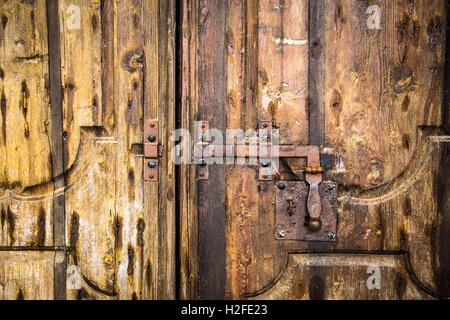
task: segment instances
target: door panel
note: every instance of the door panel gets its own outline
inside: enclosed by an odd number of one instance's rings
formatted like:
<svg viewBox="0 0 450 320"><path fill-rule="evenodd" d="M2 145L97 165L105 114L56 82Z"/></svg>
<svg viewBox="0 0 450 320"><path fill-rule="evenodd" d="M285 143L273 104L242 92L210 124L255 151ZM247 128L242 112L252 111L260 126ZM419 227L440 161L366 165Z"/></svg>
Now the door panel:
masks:
<svg viewBox="0 0 450 320"><path fill-rule="evenodd" d="M441 123L443 60L443 27L445 23L445 1L415 1L415 3L398 1L381 1L374 3L369 7L362 2L354 1L328 1L324 7L325 27L323 52L325 64L324 92L325 96L325 140L342 158L342 185L347 186L355 186L365 191L392 183L409 167L414 153L418 152L419 142L418 127L423 126L439 127ZM371 25L371 19L377 19L381 20L379 29Z"/></svg>
<svg viewBox="0 0 450 320"><path fill-rule="evenodd" d="M175 210L174 167L168 155L172 143L169 138L175 124L174 109L174 59L175 3L171 1L135 1L131 2L78 0L70 1L17 1L2 2L1 51L2 132L1 155L1 206L0 261L2 291L7 299L16 299L20 289L24 299L167 299L175 297ZM150 120L158 121L157 141L160 145L159 174L154 181L144 180L144 171L150 161L144 153L144 123ZM42 287L33 291L36 281L42 281ZM31 280L28 290L21 285Z"/></svg>
<svg viewBox="0 0 450 320"><path fill-rule="evenodd" d="M54 284L54 266L55 252L31 251L2 251L0 254L0 299L5 300L22 300L26 299L43 300L52 300L54 297L53 282Z"/></svg>
<svg viewBox="0 0 450 320"><path fill-rule="evenodd" d="M274 300L297 299L329 300L344 299L378 300L429 299L428 295L419 289L408 276L404 265L402 256L392 255L326 254L294 254L289 256L287 265L283 272L270 287L261 290L260 294L253 297L257 299L267 299ZM379 281L375 278L379 274Z"/></svg>
<svg viewBox="0 0 450 320"><path fill-rule="evenodd" d="M442 129L442 97L445 37L445 1L374 1L248 1L185 1L182 8L182 127L193 130L196 120L207 121L209 128L259 130L261 121L268 121L279 131L280 145L318 145L324 173L321 180L337 189L337 233L330 235L329 241L297 241L280 239L276 226L278 181L305 181L308 177L306 159L281 158L279 171L272 179L261 179L261 163L207 165L209 178L204 178L187 166L181 167L181 176L193 183L197 178L198 195L185 184L181 193L181 232L188 243L180 243L182 298L219 299L223 298L338 299L422 299L439 298L448 293L443 276L448 268L444 230L448 210L439 204L448 187L441 180L442 164L446 161L449 138ZM366 281L372 276L367 270L381 270L381 287L370 288ZM330 204L322 198L322 207Z"/></svg>

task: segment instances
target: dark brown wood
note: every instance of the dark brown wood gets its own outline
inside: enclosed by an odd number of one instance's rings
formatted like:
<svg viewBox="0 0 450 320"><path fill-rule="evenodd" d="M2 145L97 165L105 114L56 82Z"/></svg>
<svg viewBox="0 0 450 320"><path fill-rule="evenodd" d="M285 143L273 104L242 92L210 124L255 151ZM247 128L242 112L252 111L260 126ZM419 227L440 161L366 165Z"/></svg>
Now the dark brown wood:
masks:
<svg viewBox="0 0 450 320"><path fill-rule="evenodd" d="M446 27L446 37L445 54L444 79L444 85L442 109L443 127L446 133L450 135L450 62L449 64L450 58L450 2L447 0L446 11L447 24Z"/></svg>
<svg viewBox="0 0 450 320"><path fill-rule="evenodd" d="M309 88L309 98L308 102L309 106L309 143L312 145L323 146L324 142L325 110L325 81L324 74L325 56L324 51L326 47L324 31L325 25L323 22L323 16L325 13L325 6L326 0L318 0L316 1L309 1Z"/></svg>
<svg viewBox="0 0 450 320"><path fill-rule="evenodd" d="M65 194L60 192L65 186L64 168L65 169L64 153L65 144L63 140L67 140L67 135L63 130L62 100L61 61L60 35L59 16L59 1L55 1L49 0L47 4L48 43L49 57L49 74L51 116L50 129L50 138L52 157L52 166L54 189L57 194L53 201L53 241L55 246L65 246ZM55 261L54 290L54 299L59 300L66 299L66 257L65 252L56 254Z"/></svg>
<svg viewBox="0 0 450 320"><path fill-rule="evenodd" d="M437 200L439 205L438 210L440 217L438 246L438 263L437 278L436 278L438 293L443 296L450 297L450 246L448 245L450 242L450 165L450 143L446 143L443 147L440 164L439 165L439 176Z"/></svg>
<svg viewBox="0 0 450 320"><path fill-rule="evenodd" d="M198 82L200 95L199 100L199 111L197 116L199 120L209 121L209 127L224 131L226 127L226 118L222 108L226 105L226 37L228 9L228 2L219 0L201 2L198 7L199 31L199 77ZM225 165L211 165L209 169L209 181L198 181L199 198L198 202L199 210L198 242L199 248L199 272L201 276L199 280L199 299L222 299L226 296L224 291L226 274L225 261L225 224L226 210L224 206L226 181Z"/></svg>

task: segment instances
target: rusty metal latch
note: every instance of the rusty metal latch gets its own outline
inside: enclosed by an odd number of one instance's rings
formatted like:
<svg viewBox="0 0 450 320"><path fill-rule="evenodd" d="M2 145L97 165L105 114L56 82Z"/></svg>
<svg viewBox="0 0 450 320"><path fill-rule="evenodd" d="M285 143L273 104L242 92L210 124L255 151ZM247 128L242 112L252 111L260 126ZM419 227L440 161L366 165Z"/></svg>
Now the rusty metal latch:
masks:
<svg viewBox="0 0 450 320"><path fill-rule="evenodd" d="M159 143L159 124L157 120L149 120L145 122L144 135L145 139L144 144L144 180L147 181L158 182L159 166L159 159L162 155L162 149Z"/></svg>
<svg viewBox="0 0 450 320"><path fill-rule="evenodd" d="M274 236L276 240L318 241L327 242L333 242L337 240L337 189L335 183L329 181L325 181L318 185L318 200L321 204L321 209L319 216L314 216L314 211L308 208L308 204L311 193L311 186L305 181L282 181L277 184L275 192L275 231Z"/></svg>
<svg viewBox="0 0 450 320"><path fill-rule="evenodd" d="M257 145L231 145L226 148L233 148L232 153L235 157L260 159L259 164L259 181L272 181L274 172L273 167L273 158L307 158L307 166L305 172L306 184L293 181L288 183L291 187L296 185L301 194L291 188L289 194L283 189L279 192L284 197L280 203L277 197L277 214L286 217L290 217L289 221L294 221L294 225L300 225L299 216L303 219L299 233L290 231L291 228L284 226L285 230L280 227L276 234L285 234L279 239L306 240L323 240L332 241L336 240L336 211L333 204L337 196L336 190L323 189L323 177L324 169L321 165L320 152L320 147L312 145L307 146L297 145L278 145L272 144L273 131L272 121L260 121L259 126L259 139ZM198 128L199 142L195 145L198 168L197 173L198 180L209 180L209 171L206 159L215 156L215 148L205 151L210 142L208 135L209 125L208 121L201 121ZM305 226L309 231L301 231ZM333 181L327 185L336 185ZM302 210L301 214L297 214L298 210ZM301 205L304 199L305 204Z"/></svg>

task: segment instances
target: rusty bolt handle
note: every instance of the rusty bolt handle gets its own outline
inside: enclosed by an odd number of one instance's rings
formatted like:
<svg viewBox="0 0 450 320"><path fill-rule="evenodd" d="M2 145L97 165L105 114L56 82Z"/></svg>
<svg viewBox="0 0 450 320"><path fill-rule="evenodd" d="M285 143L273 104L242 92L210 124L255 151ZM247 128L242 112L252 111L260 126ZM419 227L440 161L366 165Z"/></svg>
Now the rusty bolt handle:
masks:
<svg viewBox="0 0 450 320"><path fill-rule="evenodd" d="M322 182L322 173L310 173L312 174L306 173L306 180L309 185L309 190L307 202L307 209L309 216L309 229L312 231L319 231L322 226L322 222L320 217L321 215L322 207L320 195L319 190L319 186Z"/></svg>

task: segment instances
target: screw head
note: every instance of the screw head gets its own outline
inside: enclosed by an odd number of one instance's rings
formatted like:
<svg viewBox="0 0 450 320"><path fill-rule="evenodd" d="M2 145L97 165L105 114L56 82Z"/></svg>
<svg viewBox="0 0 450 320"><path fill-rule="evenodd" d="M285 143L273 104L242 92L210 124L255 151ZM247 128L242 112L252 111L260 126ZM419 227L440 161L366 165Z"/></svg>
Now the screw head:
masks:
<svg viewBox="0 0 450 320"><path fill-rule="evenodd" d="M199 164L201 167L205 167L207 164L207 163L205 159L201 159L199 162Z"/></svg>
<svg viewBox="0 0 450 320"><path fill-rule="evenodd" d="M329 184L327 188L329 189L327 190L333 191L336 187L336 185L334 184Z"/></svg>
<svg viewBox="0 0 450 320"><path fill-rule="evenodd" d="M283 183L279 183L278 186L279 190L284 190L286 187L287 186Z"/></svg>
<svg viewBox="0 0 450 320"><path fill-rule="evenodd" d="M265 142L270 142L271 140L271 139L270 135L266 134L264 136L263 134L262 140Z"/></svg>
<svg viewBox="0 0 450 320"><path fill-rule="evenodd" d="M152 135L149 135L148 137L148 141L153 143L154 142L156 141L156 136Z"/></svg>
<svg viewBox="0 0 450 320"><path fill-rule="evenodd" d="M328 235L327 234L329 240L332 240L336 239L336 233L334 232L329 232Z"/></svg>
<svg viewBox="0 0 450 320"><path fill-rule="evenodd" d="M156 166L156 162L154 161L149 161L148 163L148 167L151 168L155 168Z"/></svg>
<svg viewBox="0 0 450 320"><path fill-rule="evenodd" d="M278 231L278 237L281 238L285 238L286 234L287 233L283 230L279 230L281 231Z"/></svg>
<svg viewBox="0 0 450 320"><path fill-rule="evenodd" d="M271 162L269 161L263 161L261 164L262 167L266 168L271 166Z"/></svg>

